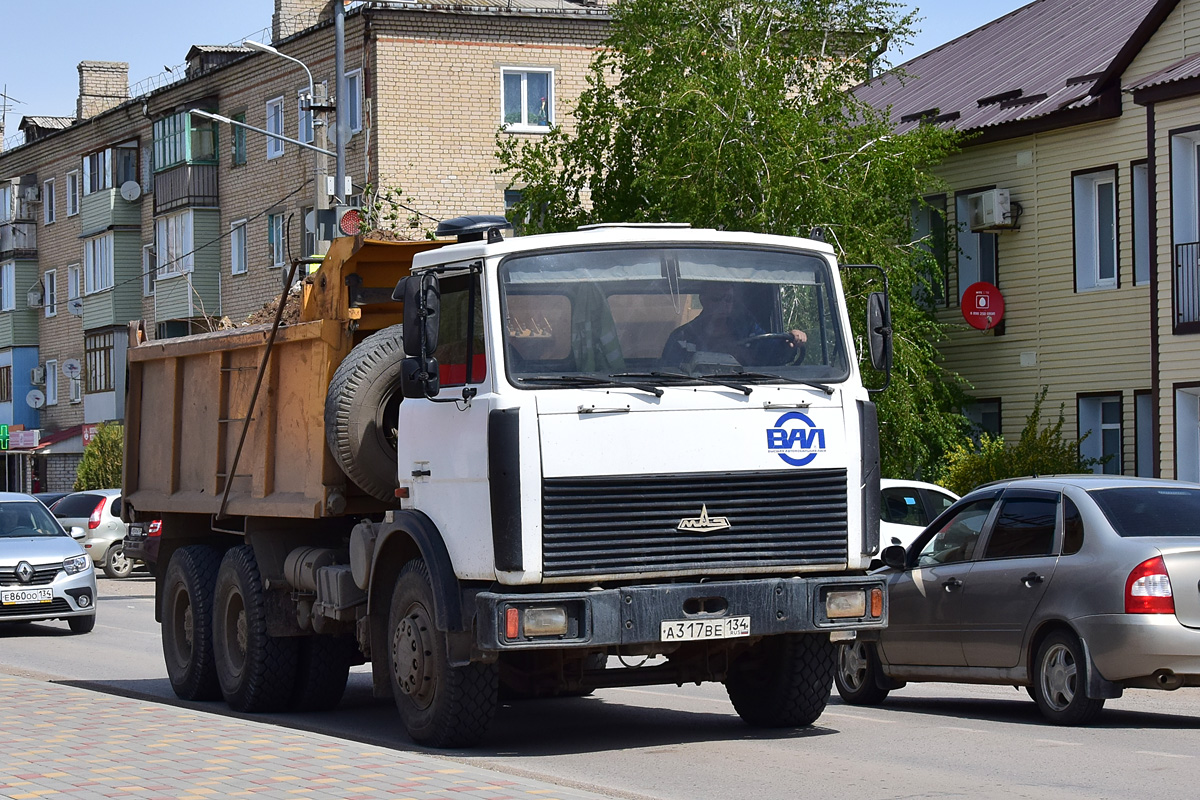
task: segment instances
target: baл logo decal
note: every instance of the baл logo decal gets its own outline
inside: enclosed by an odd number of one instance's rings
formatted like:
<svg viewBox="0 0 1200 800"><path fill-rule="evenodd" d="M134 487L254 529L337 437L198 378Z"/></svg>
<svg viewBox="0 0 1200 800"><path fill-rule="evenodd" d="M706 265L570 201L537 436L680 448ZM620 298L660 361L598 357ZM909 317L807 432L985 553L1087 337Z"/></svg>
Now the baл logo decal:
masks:
<svg viewBox="0 0 1200 800"><path fill-rule="evenodd" d="M769 452L775 453L786 463L793 466L805 466L812 462L818 454L825 451L825 429L817 427L813 421L805 414L800 412L788 412L778 418L773 428L767 428L767 442ZM789 423L801 423L798 425L787 426Z"/></svg>

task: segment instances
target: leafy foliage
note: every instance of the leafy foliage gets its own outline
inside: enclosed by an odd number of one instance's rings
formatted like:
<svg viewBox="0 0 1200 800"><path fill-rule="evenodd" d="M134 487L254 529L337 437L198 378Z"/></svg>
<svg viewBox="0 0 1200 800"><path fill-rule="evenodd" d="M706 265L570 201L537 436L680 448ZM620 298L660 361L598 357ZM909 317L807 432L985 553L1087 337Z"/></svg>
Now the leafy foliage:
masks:
<svg viewBox="0 0 1200 800"><path fill-rule="evenodd" d="M946 471L941 484L961 495L981 484L1006 478L1037 475L1083 473L1108 460L1111 456L1102 459L1086 458L1081 455L1080 445L1091 432L1077 439L1063 438L1064 412L1060 405L1058 420L1041 428L1041 409L1048 387L1044 386L1037 397L1016 445L1010 448L1006 446L1003 438L983 434L977 451L970 439L960 442L952 447L948 453Z"/></svg>
<svg viewBox="0 0 1200 800"><path fill-rule="evenodd" d="M95 435L84 450L77 472L77 478L73 487L75 491L121 487L122 483L122 464L124 436L123 426L118 423L101 423L98 427Z"/></svg>
<svg viewBox="0 0 1200 800"><path fill-rule="evenodd" d="M963 436L966 421L953 410L964 402L961 382L938 366L935 343L944 335L930 307L914 298L936 296L943 275L925 247L911 241L912 201L936 187L925 169L956 148L956 133L928 124L897 135L887 113L862 104L847 88L871 77L886 43L909 40L914 17L884 0L618 0L606 49L594 59L586 87L574 111L575 129L557 128L535 139L498 134L500 168L523 193L515 215L527 219L529 230L568 230L586 223L684 221L700 227L805 236L818 226L845 263L875 263L885 268L891 289L896 346L892 385L879 399L884 474L900 477L932 473L946 447ZM867 292L881 288L863 270L843 274L853 320L861 338Z"/></svg>

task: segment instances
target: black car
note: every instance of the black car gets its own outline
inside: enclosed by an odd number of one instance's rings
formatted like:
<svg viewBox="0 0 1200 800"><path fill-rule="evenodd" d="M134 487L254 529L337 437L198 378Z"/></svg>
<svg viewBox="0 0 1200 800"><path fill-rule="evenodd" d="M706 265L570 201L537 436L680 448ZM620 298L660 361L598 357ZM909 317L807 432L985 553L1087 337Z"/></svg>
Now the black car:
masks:
<svg viewBox="0 0 1200 800"><path fill-rule="evenodd" d="M48 508L54 505L55 502L71 493L72 492L39 492L32 495L44 504Z"/></svg>

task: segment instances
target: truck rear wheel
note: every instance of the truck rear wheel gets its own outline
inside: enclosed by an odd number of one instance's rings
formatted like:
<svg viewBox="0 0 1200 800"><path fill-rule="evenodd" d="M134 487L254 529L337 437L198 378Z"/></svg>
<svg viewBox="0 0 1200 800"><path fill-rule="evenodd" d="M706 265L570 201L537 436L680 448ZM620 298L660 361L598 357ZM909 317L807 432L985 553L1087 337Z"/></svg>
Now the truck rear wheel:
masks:
<svg viewBox="0 0 1200 800"><path fill-rule="evenodd" d="M244 712L282 711L289 705L294 687L298 645L296 639L273 637L267 634L265 598L260 575L252 548L244 545L227 550L218 570L214 593L213 648L217 675L222 695L232 709Z"/></svg>
<svg viewBox="0 0 1200 800"><path fill-rule="evenodd" d="M316 635L299 638L297 672L291 710L304 712L333 710L341 702L347 684L350 667L359 660L357 648L354 638Z"/></svg>
<svg viewBox="0 0 1200 800"><path fill-rule="evenodd" d="M219 699L221 695L215 669L212 635L213 593L221 557L215 549L202 545L192 545L178 549L171 557L163 580L161 620L162 624L161 638L168 677L174 692L181 699L199 701Z"/></svg>
<svg viewBox="0 0 1200 800"><path fill-rule="evenodd" d="M784 634L766 637L735 661L725 682L730 699L739 715L749 725L766 728L797 727L811 725L823 712L830 696L836 661L835 652L827 634Z"/></svg>
<svg viewBox="0 0 1200 800"><path fill-rule="evenodd" d="M328 388L324 414L325 433L330 450L348 477L362 490L380 500L395 501L394 491L397 486L397 449L395 427L402 398L400 383L401 362L405 356L402 343L402 325L393 325L364 338L338 366Z"/></svg>
<svg viewBox="0 0 1200 800"><path fill-rule="evenodd" d="M423 560L417 558L404 566L396 583L390 606L388 652L392 691L402 720L410 736L418 743L434 747L462 747L474 745L482 739L495 713L498 702L498 669L496 664L471 664L464 666L451 666L448 659L445 634L435 626L434 601L428 569Z"/></svg>

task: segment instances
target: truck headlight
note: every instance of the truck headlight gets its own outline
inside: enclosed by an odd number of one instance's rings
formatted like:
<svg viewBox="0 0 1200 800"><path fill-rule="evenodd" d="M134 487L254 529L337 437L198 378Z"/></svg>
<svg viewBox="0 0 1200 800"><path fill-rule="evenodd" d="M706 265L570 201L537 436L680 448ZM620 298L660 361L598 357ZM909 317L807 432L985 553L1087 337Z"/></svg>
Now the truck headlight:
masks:
<svg viewBox="0 0 1200 800"><path fill-rule="evenodd" d="M860 589L852 591L830 591L826 597L826 614L830 619L847 618L858 618L866 615L867 607L867 599L865 593Z"/></svg>
<svg viewBox="0 0 1200 800"><path fill-rule="evenodd" d="M70 575L82 572L88 569L91 565L91 560L89 556L85 554L69 557L63 561L63 568L66 574Z"/></svg>

